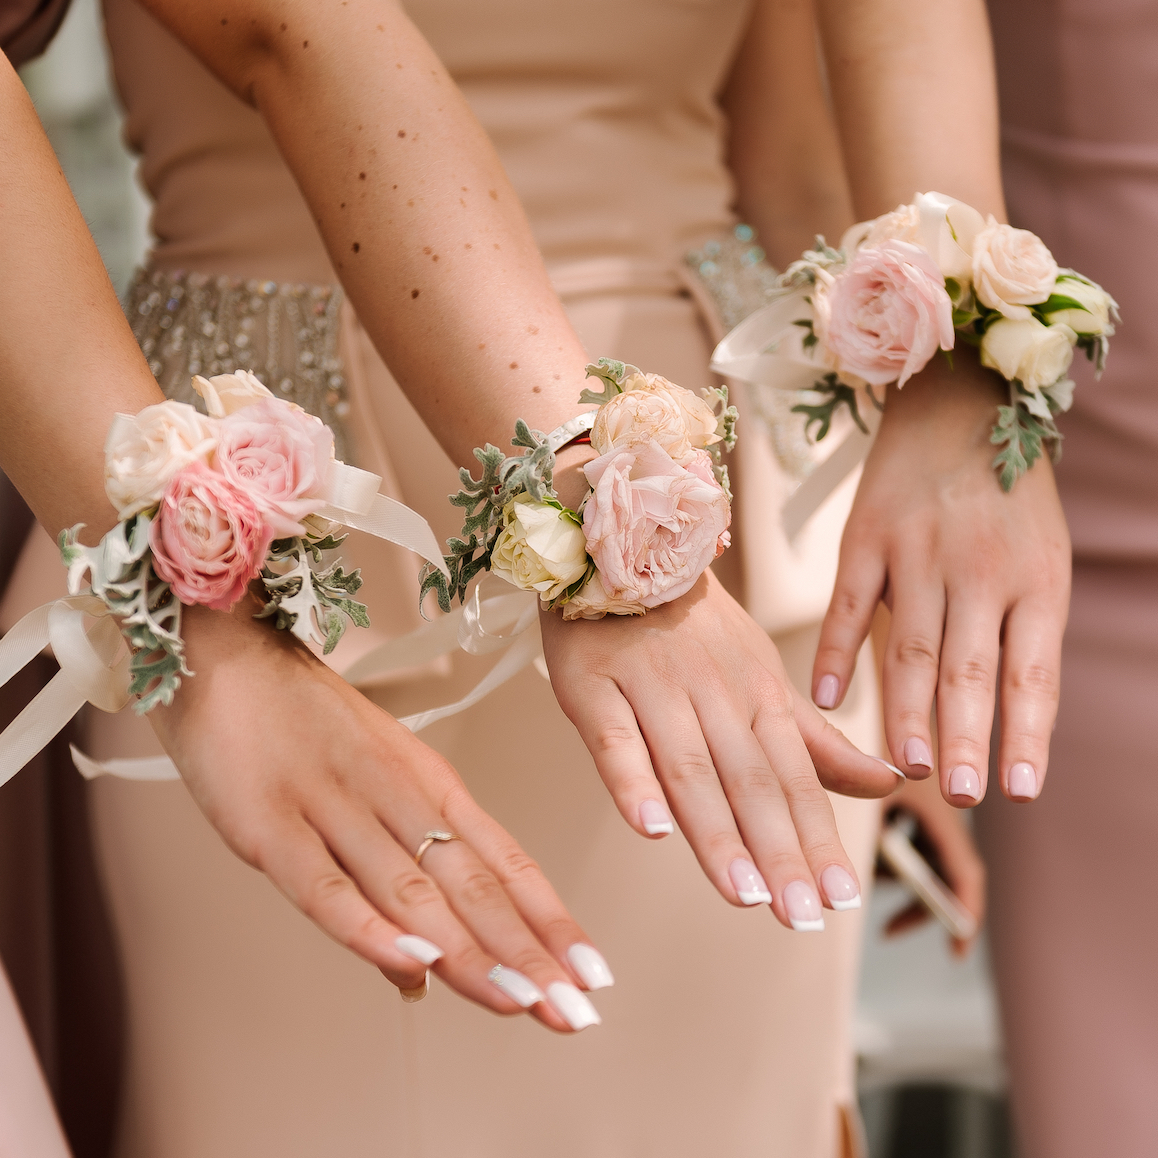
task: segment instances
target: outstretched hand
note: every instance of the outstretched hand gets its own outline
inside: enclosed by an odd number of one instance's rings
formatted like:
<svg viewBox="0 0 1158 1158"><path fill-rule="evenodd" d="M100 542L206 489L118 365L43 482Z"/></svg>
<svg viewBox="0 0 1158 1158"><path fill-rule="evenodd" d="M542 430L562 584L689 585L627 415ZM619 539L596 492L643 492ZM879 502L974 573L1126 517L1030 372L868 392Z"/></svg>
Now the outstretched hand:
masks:
<svg viewBox="0 0 1158 1158"><path fill-rule="evenodd" d="M247 598L229 615L188 607L184 622L189 662L197 677L185 681L172 706L148 716L203 811L234 852L267 875L286 896L333 938L370 962L403 991L422 993L428 966L459 993L503 1015L527 1009L546 1025L564 1031L599 1022L597 1013L575 983L594 989L611 983L611 974L536 865L510 836L476 804L449 763L332 672L289 635L251 617L257 605ZM461 840L432 843L417 866L413 856L430 830L455 832Z"/></svg>
<svg viewBox="0 0 1158 1158"><path fill-rule="evenodd" d="M998 679L1002 722L999 762L1001 789L1013 800L1032 800L1040 793L1047 769L1049 741L1058 706L1061 642L1068 611L1071 562L1069 539L1049 461L1041 460L1005 495L991 466L996 450L988 439L998 404L1007 401L1001 384L966 355L954 370L935 362L901 391L890 388L884 417L845 530L834 594L824 624L813 673L813 699L823 708L837 707L847 690L856 656L881 599L893 611L882 671L886 738L894 760L911 778L926 778L935 767L929 716L936 697L941 789L946 799L960 807L974 806L984 797Z"/></svg>
<svg viewBox="0 0 1158 1158"><path fill-rule="evenodd" d="M637 617L611 615L599 621L565 621L551 612L542 614L544 652L559 703L580 732L625 820L642 835L660 836L673 831L673 813L709 878L724 897L738 906L770 903L781 923L798 928L820 928L822 904L843 909L859 904L859 886L852 863L843 848L824 787L853 796L878 797L893 791L898 779L882 762L860 752L791 687L774 644L708 571L687 596Z"/></svg>

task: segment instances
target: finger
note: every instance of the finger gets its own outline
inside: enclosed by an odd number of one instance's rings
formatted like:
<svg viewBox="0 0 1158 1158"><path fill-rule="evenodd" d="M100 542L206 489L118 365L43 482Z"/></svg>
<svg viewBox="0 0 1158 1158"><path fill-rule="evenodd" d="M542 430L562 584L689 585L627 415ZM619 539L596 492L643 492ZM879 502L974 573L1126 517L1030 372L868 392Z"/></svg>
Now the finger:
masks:
<svg viewBox="0 0 1158 1158"><path fill-rule="evenodd" d="M817 706L828 710L839 706L847 691L859 651L870 630L873 615L885 589L886 571L884 559L877 552L846 535L841 546L840 559L833 594L823 622L812 677L812 697Z"/></svg>
<svg viewBox="0 0 1158 1158"><path fill-rule="evenodd" d="M1001 735L998 764L1001 788L1012 801L1034 800L1041 792L1048 765L1049 743L1057 713L1060 687L1061 646L1066 614L1048 605L1023 602L1013 608L1006 619L1001 672Z"/></svg>
<svg viewBox="0 0 1158 1158"><path fill-rule="evenodd" d="M654 772L648 747L640 731L634 710L614 680L604 677L593 682L573 705L561 698L560 702L595 761L597 769L625 820L640 834L657 839L674 832L674 821L665 801L664 792Z"/></svg>
<svg viewBox="0 0 1158 1158"><path fill-rule="evenodd" d="M905 906L889 919L884 928L883 932L886 937L894 937L926 924L931 914L920 902L915 901Z"/></svg>
<svg viewBox="0 0 1158 1158"><path fill-rule="evenodd" d="M722 786L695 710L689 700L681 694L648 697L647 709L638 720L668 801L699 863L722 896L737 906L750 906L772 902L772 894L740 836L730 804Z"/></svg>
<svg viewBox="0 0 1158 1158"><path fill-rule="evenodd" d="M365 812L336 797L317 806L321 831L340 861L376 906L402 927L419 934L445 950L434 970L460 993L500 1013L512 1013L522 1007L553 1028L564 1031L574 1028L554 1007L558 1004L553 987L560 982L573 989L567 976L524 925L498 883L463 841L437 842L427 849L420 867L385 827ZM422 831L445 829L445 820L432 808ZM421 842L421 818L408 842L416 848Z"/></svg>
<svg viewBox="0 0 1158 1158"><path fill-rule="evenodd" d="M930 719L940 666L946 604L943 584L933 576L915 573L909 567L894 583L893 609L885 651L882 679L886 743L894 760L910 779L926 779L933 771L933 755Z"/></svg>
<svg viewBox="0 0 1158 1158"><path fill-rule="evenodd" d="M301 816L272 823L255 861L287 898L335 940L376 966L393 985L410 990L422 984L431 955L440 948L435 942L427 948L405 938L404 932L374 908L337 864L319 835Z"/></svg>
<svg viewBox="0 0 1158 1158"><path fill-rule="evenodd" d="M937 690L937 711L941 788L944 798L958 807L971 807L983 798L986 786L991 733L993 725L1002 615L1005 609L976 591L967 609L958 598L949 600Z"/></svg>
<svg viewBox="0 0 1158 1158"><path fill-rule="evenodd" d="M860 888L855 869L842 844L830 801L818 779L803 740L795 725L794 700L789 688L771 686L762 693L750 734L770 767L786 804L793 837L791 846L782 838L776 851L783 861L771 871L780 888L774 890L781 900L778 915L797 930L823 928L821 902L836 910L860 908ZM762 863L770 851L764 847L765 831L749 834L745 817L741 816L741 830ZM793 850L799 849L807 870L807 876L800 875L794 862Z"/></svg>
<svg viewBox="0 0 1158 1158"><path fill-rule="evenodd" d="M877 798L889 795L905 780L904 774L886 760L864 754L838 729L818 712L800 693L793 688L794 718L821 784L830 791L857 798Z"/></svg>
<svg viewBox="0 0 1158 1158"><path fill-rule="evenodd" d="M453 831L460 833L500 883L528 926L559 963L570 970L583 989L594 990L614 985L614 977L607 962L568 911L537 864L500 825L463 792L443 807Z"/></svg>

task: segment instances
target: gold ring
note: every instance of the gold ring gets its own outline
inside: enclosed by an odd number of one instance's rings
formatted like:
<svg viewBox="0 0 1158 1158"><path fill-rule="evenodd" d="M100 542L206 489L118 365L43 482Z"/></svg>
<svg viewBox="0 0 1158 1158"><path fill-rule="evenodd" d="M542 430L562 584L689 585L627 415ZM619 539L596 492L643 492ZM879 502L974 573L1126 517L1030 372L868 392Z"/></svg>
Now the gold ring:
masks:
<svg viewBox="0 0 1158 1158"><path fill-rule="evenodd" d="M422 858L433 843L440 842L448 842L462 839L459 835L443 830L428 830L413 857L416 865L420 865Z"/></svg>

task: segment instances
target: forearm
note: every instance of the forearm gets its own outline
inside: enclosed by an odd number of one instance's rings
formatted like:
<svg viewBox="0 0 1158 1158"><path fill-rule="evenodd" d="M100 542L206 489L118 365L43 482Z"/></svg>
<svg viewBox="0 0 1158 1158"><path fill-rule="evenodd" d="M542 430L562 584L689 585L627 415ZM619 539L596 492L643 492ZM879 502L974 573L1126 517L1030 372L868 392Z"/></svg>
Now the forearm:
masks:
<svg viewBox="0 0 1158 1158"><path fill-rule="evenodd" d="M456 462L471 462L471 448L487 440L505 445L517 416L546 431L576 412L586 355L554 296L524 214L488 139L446 72L398 5L386 0L350 0L342 6L319 5L308 0L236 0L211 17L180 0L148 0L148 6L239 94L260 108L308 202L339 277L368 332L420 414Z"/></svg>
<svg viewBox="0 0 1158 1158"><path fill-rule="evenodd" d="M983 0L818 0L819 22L855 214L861 221L891 210L923 191L938 190L1004 220L999 153L999 130L995 76L987 15Z"/></svg>
<svg viewBox="0 0 1158 1158"><path fill-rule="evenodd" d="M115 522L115 512L103 491L103 447L105 436L116 411L134 412L162 398L159 390L136 346L94 244L22 85L4 58L0 58L0 253L3 257L0 298L4 328L0 343L0 463L50 534L79 521L87 524L84 540L94 542Z"/></svg>

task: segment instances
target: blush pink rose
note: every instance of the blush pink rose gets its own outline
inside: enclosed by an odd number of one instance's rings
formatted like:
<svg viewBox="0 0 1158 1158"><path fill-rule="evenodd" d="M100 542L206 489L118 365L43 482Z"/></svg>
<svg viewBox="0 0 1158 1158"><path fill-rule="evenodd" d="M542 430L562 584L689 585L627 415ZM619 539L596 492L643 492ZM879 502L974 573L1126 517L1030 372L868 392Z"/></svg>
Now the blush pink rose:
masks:
<svg viewBox="0 0 1158 1158"><path fill-rule="evenodd" d="M837 369L855 375L874 387L896 382L899 387L926 365L939 346L948 351L954 344L952 306L938 266L922 247L892 238L875 247L859 249L847 269L835 277L823 291L815 294L816 332L831 355Z"/></svg>
<svg viewBox="0 0 1158 1158"><path fill-rule="evenodd" d="M216 610L228 610L242 597L249 581L259 573L273 536L252 498L222 475L195 461L170 479L149 529L154 568L182 603L204 605Z"/></svg>
<svg viewBox="0 0 1158 1158"><path fill-rule="evenodd" d="M300 520L318 508L333 456L333 433L319 419L279 399L268 397L230 414L220 422L216 466L226 479L249 495L269 524L276 539L305 533Z"/></svg>
<svg viewBox="0 0 1158 1158"><path fill-rule="evenodd" d="M587 549L596 566L609 603L652 608L675 599L689 591L725 543L730 519L730 507L725 493L711 473L709 455L699 450L690 468L679 466L663 448L650 439L625 448L612 450L587 464L583 470L593 489L583 510Z"/></svg>

